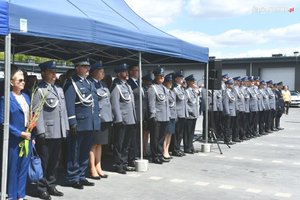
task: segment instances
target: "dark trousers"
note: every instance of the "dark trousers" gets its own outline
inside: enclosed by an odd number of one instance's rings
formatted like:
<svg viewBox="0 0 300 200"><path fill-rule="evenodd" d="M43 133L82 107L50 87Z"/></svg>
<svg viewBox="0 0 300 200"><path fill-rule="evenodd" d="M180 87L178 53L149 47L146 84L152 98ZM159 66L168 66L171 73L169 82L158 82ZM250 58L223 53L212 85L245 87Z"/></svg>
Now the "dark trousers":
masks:
<svg viewBox="0 0 300 200"><path fill-rule="evenodd" d="M232 133L233 121L233 117L232 117L228 115L224 115L224 119L223 117L224 123L224 142L227 143L231 141L232 139Z"/></svg>
<svg viewBox="0 0 300 200"><path fill-rule="evenodd" d="M290 105L290 102L289 101L285 101L284 103L285 109L285 114L288 114L289 109Z"/></svg>
<svg viewBox="0 0 300 200"><path fill-rule="evenodd" d="M135 152L134 148L133 143L135 143L135 133L134 135L135 129L135 125L128 125L118 124L120 125L115 125L114 130L115 130L114 135L114 147L113 151L114 163L115 167L119 169L122 169L127 166L129 162L133 162L135 157Z"/></svg>
<svg viewBox="0 0 300 200"><path fill-rule="evenodd" d="M85 179L85 175L87 167L88 167L89 155L90 150L93 143L93 132L91 131L86 131L88 132L81 131L74 135L69 134L67 138L68 148L68 152L67 173L67 180L69 183L73 183L78 182Z"/></svg>
<svg viewBox="0 0 300 200"><path fill-rule="evenodd" d="M269 125L271 130L274 130L275 126L274 122L275 120L276 114L276 110L273 109L271 110L270 111Z"/></svg>
<svg viewBox="0 0 300 200"><path fill-rule="evenodd" d="M259 111L258 114L259 118L258 122L259 120L259 134L261 134L265 132L265 123L264 125L265 119L265 112L263 111Z"/></svg>
<svg viewBox="0 0 300 200"><path fill-rule="evenodd" d="M195 129L197 119L186 119L186 130L185 128L186 134L185 132L183 140L184 146L184 151L189 152L191 151L194 152L193 141Z"/></svg>
<svg viewBox="0 0 300 200"><path fill-rule="evenodd" d="M258 118L257 120L258 116L258 112L250 112L250 127L249 125L250 129L250 133L253 135L256 135L257 133L257 126Z"/></svg>
<svg viewBox="0 0 300 200"><path fill-rule="evenodd" d="M213 124L214 118L213 111L208 111L208 136L210 139L211 135L209 135L209 131L211 130L215 130L214 123ZM206 123L206 113L207 112L203 111L203 118L202 125L203 129L202 132L202 139L205 140L206 138L205 139Z"/></svg>
<svg viewBox="0 0 300 200"><path fill-rule="evenodd" d="M42 166L44 174L44 178L37 183L37 190L38 192L42 192L47 191L48 188L52 188L56 186L55 181L56 183L56 170L58 166L60 158L62 146L62 140L61 138L55 139L43 139L37 138L36 141L36 150L40 157L42 162Z"/></svg>
<svg viewBox="0 0 300 200"><path fill-rule="evenodd" d="M150 146L152 159L158 159L162 157L163 153L163 145L165 133L166 127L168 122L161 122L153 120L151 121L150 134Z"/></svg>
<svg viewBox="0 0 300 200"><path fill-rule="evenodd" d="M172 139L170 148L172 152L178 152L180 151L180 147L183 137L183 136L185 133L186 119L184 118L178 118L178 121L176 123L175 134L172 135Z"/></svg>
<svg viewBox="0 0 300 200"><path fill-rule="evenodd" d="M244 130L245 136L249 137L251 135L250 124L250 112L246 113L245 111L244 116Z"/></svg>
<svg viewBox="0 0 300 200"><path fill-rule="evenodd" d="M240 137L242 139L244 137L243 126L243 116L244 118L243 112L241 112L237 111L235 117L233 117L233 140L239 140Z"/></svg>
<svg viewBox="0 0 300 200"><path fill-rule="evenodd" d="M224 123L222 123L223 119L222 121L223 116L223 112L221 111L214 111L214 125L215 129L214 127L215 133L217 138L223 138L223 128L222 124Z"/></svg>
<svg viewBox="0 0 300 200"><path fill-rule="evenodd" d="M237 129L235 130L237 135L237 139L238 138L242 140L244 140L246 136L245 129L245 113L243 112L238 112L236 122L237 126L236 127Z"/></svg>
<svg viewBox="0 0 300 200"><path fill-rule="evenodd" d="M271 110L265 110L264 113L265 113L264 116L265 116L264 120L265 128L265 132L267 132L271 130L270 123L269 124L270 120L271 114L270 116Z"/></svg>

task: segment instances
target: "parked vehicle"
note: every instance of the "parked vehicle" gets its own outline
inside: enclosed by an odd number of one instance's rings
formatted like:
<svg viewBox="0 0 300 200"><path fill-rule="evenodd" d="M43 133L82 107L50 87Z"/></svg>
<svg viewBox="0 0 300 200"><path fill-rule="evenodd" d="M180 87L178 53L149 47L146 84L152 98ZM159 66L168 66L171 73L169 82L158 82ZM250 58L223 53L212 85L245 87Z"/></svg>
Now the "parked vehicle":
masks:
<svg viewBox="0 0 300 200"><path fill-rule="evenodd" d="M289 105L294 106L300 106L300 93L297 91L293 91L289 92L291 93L291 104Z"/></svg>

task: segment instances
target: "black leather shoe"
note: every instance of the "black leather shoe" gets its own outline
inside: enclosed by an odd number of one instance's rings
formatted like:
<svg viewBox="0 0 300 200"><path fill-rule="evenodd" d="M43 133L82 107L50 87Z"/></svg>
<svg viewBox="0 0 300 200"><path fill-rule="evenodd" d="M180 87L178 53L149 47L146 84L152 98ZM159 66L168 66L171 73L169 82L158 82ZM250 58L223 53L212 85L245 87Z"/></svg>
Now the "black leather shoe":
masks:
<svg viewBox="0 0 300 200"><path fill-rule="evenodd" d="M160 159L156 158L155 157L152 161L154 162L152 163L159 164L163 164L163 163Z"/></svg>
<svg viewBox="0 0 300 200"><path fill-rule="evenodd" d="M276 128L279 130L284 130L284 128L278 127Z"/></svg>
<svg viewBox="0 0 300 200"><path fill-rule="evenodd" d="M240 139L235 139L232 141L238 143L242 142Z"/></svg>
<svg viewBox="0 0 300 200"><path fill-rule="evenodd" d="M39 198L42 199L47 200L51 200L51 197L47 191L43 191L45 192L40 192L38 195Z"/></svg>
<svg viewBox="0 0 300 200"><path fill-rule="evenodd" d="M120 174L127 174L127 172L123 169L119 169L121 168L117 169L114 171Z"/></svg>
<svg viewBox="0 0 300 200"><path fill-rule="evenodd" d="M108 175L106 174L102 175L100 174L98 175L102 178L108 178Z"/></svg>
<svg viewBox="0 0 300 200"><path fill-rule="evenodd" d="M166 159L163 157L158 158L163 162L170 162L170 159Z"/></svg>
<svg viewBox="0 0 300 200"><path fill-rule="evenodd" d="M183 155L179 152L173 152L172 155L178 157L182 157Z"/></svg>
<svg viewBox="0 0 300 200"><path fill-rule="evenodd" d="M123 168L125 169L123 170L128 171L135 171L135 167L129 166L127 166Z"/></svg>
<svg viewBox="0 0 300 200"><path fill-rule="evenodd" d="M168 157L163 156L164 159L169 159L169 160L174 158L172 156Z"/></svg>
<svg viewBox="0 0 300 200"><path fill-rule="evenodd" d="M94 186L95 184L96 183L90 182L86 179L82 179L84 180L80 180L80 184L84 186Z"/></svg>
<svg viewBox="0 0 300 200"><path fill-rule="evenodd" d="M55 187L52 187L48 189L48 193L51 195L56 196L63 196L64 194L56 189Z"/></svg>
<svg viewBox="0 0 300 200"><path fill-rule="evenodd" d="M278 129L274 128L272 129L270 130L272 131L278 131Z"/></svg>
<svg viewBox="0 0 300 200"><path fill-rule="evenodd" d="M84 188L82 184L80 182L77 182L70 184L70 186L76 189L83 189Z"/></svg>
<svg viewBox="0 0 300 200"><path fill-rule="evenodd" d="M231 142L225 142L225 144L229 145L233 145L237 143L233 142L229 141Z"/></svg>
<svg viewBox="0 0 300 200"><path fill-rule="evenodd" d="M88 178L95 180L100 180L102 178L99 176L89 176Z"/></svg>
<svg viewBox="0 0 300 200"><path fill-rule="evenodd" d="M184 153L190 154L194 154L194 152L190 150L191 151L184 151Z"/></svg>

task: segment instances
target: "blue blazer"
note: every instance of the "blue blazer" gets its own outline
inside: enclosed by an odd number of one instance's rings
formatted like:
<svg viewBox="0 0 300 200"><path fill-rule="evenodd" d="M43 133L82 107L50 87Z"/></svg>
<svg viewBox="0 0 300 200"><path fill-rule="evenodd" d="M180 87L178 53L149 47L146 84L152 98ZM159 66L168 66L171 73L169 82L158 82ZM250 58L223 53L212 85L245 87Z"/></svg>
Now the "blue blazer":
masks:
<svg viewBox="0 0 300 200"><path fill-rule="evenodd" d="M9 143L12 144L18 144L22 139L20 136L21 132L25 131L26 127L25 129L24 123L25 123L24 115L23 111L13 94L10 91L10 111L9 128L9 132L10 134L9 139ZM0 123L3 124L4 122L4 96L2 96L0 100ZM30 98L24 93L22 93L22 94L30 107Z"/></svg>

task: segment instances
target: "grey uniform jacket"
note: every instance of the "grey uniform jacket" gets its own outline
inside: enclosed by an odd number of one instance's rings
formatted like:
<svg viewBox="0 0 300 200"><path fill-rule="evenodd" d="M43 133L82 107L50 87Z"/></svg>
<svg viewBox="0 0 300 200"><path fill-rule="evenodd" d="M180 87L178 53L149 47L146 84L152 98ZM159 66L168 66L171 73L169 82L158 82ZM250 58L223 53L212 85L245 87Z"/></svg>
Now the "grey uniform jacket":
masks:
<svg viewBox="0 0 300 200"><path fill-rule="evenodd" d="M124 81L118 80L120 79L115 79L112 88L110 101L111 101L112 110L113 116L113 122L116 123L122 123L125 125L129 125L136 124L136 115L134 97L133 92L130 86Z"/></svg>
<svg viewBox="0 0 300 200"><path fill-rule="evenodd" d="M245 101L244 96L239 86L235 86L234 85L233 90L236 100L236 107L237 111L241 112L245 112Z"/></svg>
<svg viewBox="0 0 300 200"><path fill-rule="evenodd" d="M169 103L168 99L167 94L168 89L164 86L161 84L154 84L150 86L148 90L148 99L149 117L150 119L154 118L156 121L160 122L164 122L169 121L170 117L169 107Z"/></svg>
<svg viewBox="0 0 300 200"><path fill-rule="evenodd" d="M169 105L170 119L175 119L177 118L176 103L176 96L175 92L171 91L173 90L168 90L168 95Z"/></svg>
<svg viewBox="0 0 300 200"><path fill-rule="evenodd" d="M186 94L184 90L180 85L174 84L173 92L174 91L176 95L176 105L177 117L180 118L186 118L187 116L187 99Z"/></svg>
<svg viewBox="0 0 300 200"><path fill-rule="evenodd" d="M199 116L199 101L198 96L194 90L193 88L188 88L185 90L187 97L187 108L188 114L187 119L197 119Z"/></svg>
<svg viewBox="0 0 300 200"><path fill-rule="evenodd" d="M207 92L206 88L202 88L201 93L201 104L202 112L205 112L207 100L206 97ZM212 106L214 106L214 109L216 108L216 104L214 102L214 105L212 103L212 94L210 90L209 89L208 96L208 110L210 111L212 110Z"/></svg>
<svg viewBox="0 0 300 200"><path fill-rule="evenodd" d="M264 110L270 110L269 97L269 96L265 88L261 88L260 91L262 95L263 98Z"/></svg>
<svg viewBox="0 0 300 200"><path fill-rule="evenodd" d="M140 92L139 87L138 87L133 90L133 91L135 103L136 114L137 116L137 120L140 121ZM146 115L147 109L147 97L145 96L145 92L143 88L142 89L142 120L144 120Z"/></svg>
<svg viewBox="0 0 300 200"><path fill-rule="evenodd" d="M46 101L43 107L43 109L37 121L36 126L36 134L40 134L44 133L47 139L51 139L66 138L66 131L69 130L69 125L67 112L64 93L61 87L53 86L43 81L38 85L38 89L33 98L33 110L36 110L40 103L42 96L46 95Z"/></svg>
<svg viewBox="0 0 300 200"><path fill-rule="evenodd" d="M101 81L97 81L94 79L90 78L89 80L95 85L96 91L98 98L100 113L101 123L104 122L112 122L113 119L112 114L112 109L110 99L110 92L105 83Z"/></svg>
<svg viewBox="0 0 300 200"><path fill-rule="evenodd" d="M214 90L214 99L216 107L215 109L214 107L214 111L223 111L223 107L222 96L222 90Z"/></svg>
<svg viewBox="0 0 300 200"><path fill-rule="evenodd" d="M266 91L269 97L269 101L270 109L275 110L276 110L276 100L275 95L271 88L269 87L267 87Z"/></svg>
<svg viewBox="0 0 300 200"><path fill-rule="evenodd" d="M257 95L254 89L254 86L251 86L247 88L247 90L250 96L249 107L250 112L257 112L258 110L258 100Z"/></svg>
<svg viewBox="0 0 300 200"><path fill-rule="evenodd" d="M250 95L246 87L245 86L241 86L240 89L243 94L244 98L245 106L245 113L249 113L250 111Z"/></svg>
<svg viewBox="0 0 300 200"><path fill-rule="evenodd" d="M261 92L257 87L256 85L254 88L254 89L257 95L258 103L258 111L263 111L265 109L263 101L263 96Z"/></svg>
<svg viewBox="0 0 300 200"><path fill-rule="evenodd" d="M227 88L226 89L223 94L223 113L226 115L232 116L232 117L236 116L236 101L234 93L231 89Z"/></svg>

